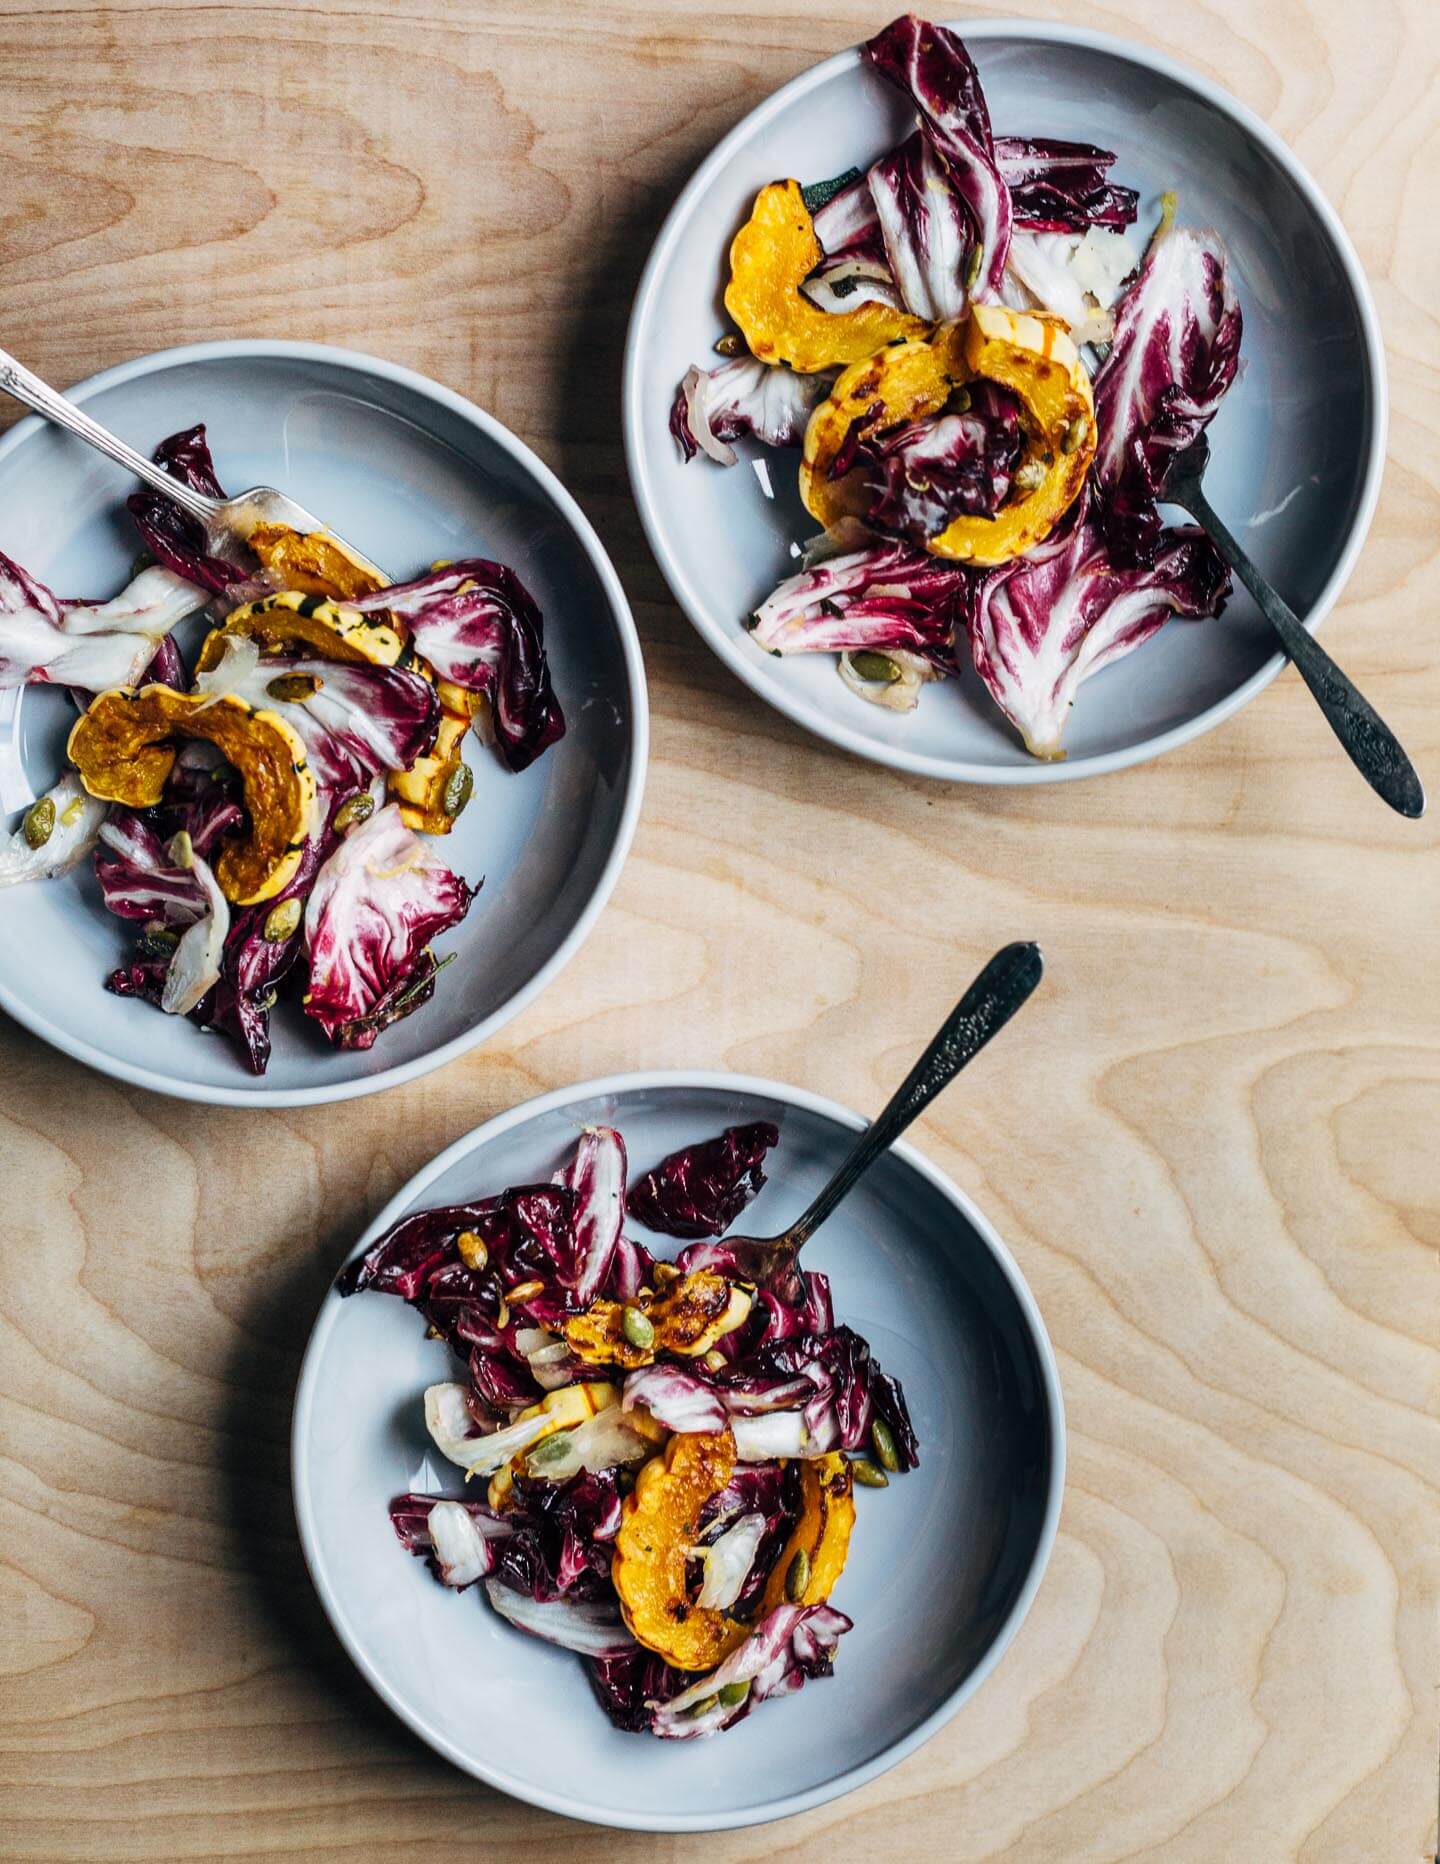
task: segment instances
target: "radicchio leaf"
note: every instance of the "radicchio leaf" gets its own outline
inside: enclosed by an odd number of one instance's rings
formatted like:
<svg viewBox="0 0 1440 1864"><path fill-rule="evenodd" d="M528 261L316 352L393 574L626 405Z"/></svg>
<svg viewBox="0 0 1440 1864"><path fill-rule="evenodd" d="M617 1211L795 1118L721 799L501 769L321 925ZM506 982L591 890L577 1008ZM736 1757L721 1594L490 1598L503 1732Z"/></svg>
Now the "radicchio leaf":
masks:
<svg viewBox="0 0 1440 1864"><path fill-rule="evenodd" d="M621 1236L626 1208L626 1149L618 1132L608 1127L592 1127L583 1134L572 1164L557 1176L557 1181L572 1193L573 1205L569 1245L559 1264L559 1280L573 1291L578 1306L588 1306L605 1286Z"/></svg>
<svg viewBox="0 0 1440 1864"><path fill-rule="evenodd" d="M781 1605L772 1610L734 1652L712 1671L667 1700L655 1703L651 1731L662 1738L691 1739L711 1735L736 1724L767 1698L797 1691L808 1680L832 1674L834 1652L842 1635L852 1627L852 1620L832 1607L822 1604L809 1606ZM746 1683L750 1686L739 1703L722 1701L720 1694L728 1685Z"/></svg>
<svg viewBox="0 0 1440 1864"><path fill-rule="evenodd" d="M311 973L303 1007L339 1048L369 1048L379 1032L369 1019L389 993L415 976L429 941L464 918L475 892L403 823L398 805L392 804L375 812L342 840L319 871L305 908L304 935Z"/></svg>
<svg viewBox="0 0 1440 1864"><path fill-rule="evenodd" d="M1086 514L1084 499L1040 547L976 580L969 624L974 666L992 696L1019 731L1032 755L1043 758L1063 757L1062 735L1079 686L1098 670L1143 644L1173 613L1196 618L1218 615L1230 590L1230 575L1208 538L1193 528L1163 532L1149 566L1117 567L1099 525Z"/></svg>
<svg viewBox="0 0 1440 1864"><path fill-rule="evenodd" d="M729 442L749 436L770 447L794 447L802 442L810 413L829 392L834 372L804 374L742 355L707 372L693 366L682 379L672 407L670 427L686 462L702 451L722 466L735 465L737 456Z"/></svg>
<svg viewBox="0 0 1440 1864"><path fill-rule="evenodd" d="M950 169L939 153L931 136L919 131L873 165L867 177L889 272L906 309L931 323L961 317L968 311L967 254L974 240L973 224L968 209L950 182Z"/></svg>
<svg viewBox="0 0 1440 1864"><path fill-rule="evenodd" d="M158 647L177 623L206 603L206 591L157 565L143 570L119 594L100 605L60 599L0 552L0 689L43 683L61 684L93 693L136 683L154 658Z"/></svg>
<svg viewBox="0 0 1440 1864"><path fill-rule="evenodd" d="M865 520L876 530L922 546L960 515L993 516L1009 493L1023 447L1019 399L1000 385L979 379L968 392L968 409L908 423L883 435L862 440L854 456L854 465L864 470L871 497Z"/></svg>
<svg viewBox="0 0 1440 1864"><path fill-rule="evenodd" d="M514 1523L480 1503L411 1493L396 1498L390 1505L391 1522L400 1541L411 1553L426 1558L438 1580L450 1587L461 1591L494 1570L499 1543L514 1534Z"/></svg>
<svg viewBox="0 0 1440 1864"><path fill-rule="evenodd" d="M728 1128L712 1140L681 1149L671 1154L629 1190L627 1202L630 1215L654 1231L683 1238L717 1237L729 1227L766 1182L763 1164L767 1152L779 1142L779 1129L770 1122L757 1122Z"/></svg>
<svg viewBox="0 0 1440 1864"><path fill-rule="evenodd" d="M1218 234L1173 227L1155 239L1138 277L1117 307L1113 345L1094 382L1099 441L1092 472L1103 493L1103 526L1119 563L1147 561L1160 543L1161 523L1155 507L1170 461L1199 435L1214 416L1238 369L1242 327L1241 309L1229 276L1226 252Z"/></svg>
<svg viewBox="0 0 1440 1864"><path fill-rule="evenodd" d="M854 551L829 559L782 582L756 612L752 639L771 653L906 649L921 653L946 667L950 666L957 624L963 620L970 577L964 565L944 560L900 541Z"/></svg>
<svg viewBox="0 0 1440 1864"><path fill-rule="evenodd" d="M1110 185L1107 173L1117 159L1113 153L1090 145L1054 138L995 137L993 146L996 165L1010 193L1014 225L1038 232L1082 231L1091 225L1119 228L1132 224L1137 217L1138 195L1134 189Z"/></svg>
<svg viewBox="0 0 1440 1864"><path fill-rule="evenodd" d="M196 675L195 691L215 699L229 695L277 713L299 734L320 789L361 788L381 772L408 770L416 758L433 750L441 710L432 684L402 667L342 662L287 653L262 656L257 642L244 636L223 636L222 656L214 668ZM315 691L301 700L277 699L273 687L278 678L314 681Z"/></svg>
<svg viewBox="0 0 1440 1864"><path fill-rule="evenodd" d="M543 642L543 622L540 610L517 575L504 565L480 557L456 561L408 583L391 585L354 603L362 610L393 613L407 627L414 647L440 678L489 699L498 753L511 771L522 771L565 734L565 719L552 687Z"/></svg>
<svg viewBox="0 0 1440 1864"><path fill-rule="evenodd" d="M8 838L0 838L0 888L39 878L52 879L72 870L94 847L110 806L89 796L75 772L68 772L37 801L48 801L54 812L54 825L47 839L38 847L32 846L24 833L24 817Z"/></svg>
<svg viewBox="0 0 1440 1864"><path fill-rule="evenodd" d="M126 504L150 552L171 571L212 594L224 595L233 585L246 580L247 572L238 565L208 552L202 524L160 493L147 489L131 494ZM222 499L226 496L215 473L203 423L167 437L151 456L171 476L206 496Z"/></svg>
<svg viewBox="0 0 1440 1864"><path fill-rule="evenodd" d="M968 213L973 244L979 247L980 259L967 262L966 275L974 267L973 296L994 301L1000 294L1012 221L1011 197L996 165L989 114L976 67L958 35L908 14L895 20L862 47L862 56L879 72L911 98L920 114L921 132L943 162L949 181Z"/></svg>

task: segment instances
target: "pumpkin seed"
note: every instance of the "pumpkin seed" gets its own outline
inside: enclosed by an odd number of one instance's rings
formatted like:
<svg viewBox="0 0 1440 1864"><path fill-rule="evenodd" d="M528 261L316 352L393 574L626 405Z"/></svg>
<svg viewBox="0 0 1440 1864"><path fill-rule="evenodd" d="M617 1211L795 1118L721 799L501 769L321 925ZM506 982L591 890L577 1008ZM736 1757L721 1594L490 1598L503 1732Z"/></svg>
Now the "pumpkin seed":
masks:
<svg viewBox="0 0 1440 1864"><path fill-rule="evenodd" d="M531 1450L527 1458L527 1468L531 1470L542 1470L563 1461L569 1455L572 1433L568 1429L548 1434Z"/></svg>
<svg viewBox="0 0 1440 1864"><path fill-rule="evenodd" d="M715 353L725 357L733 357L740 354L742 345L738 332L729 332L719 337L714 346Z"/></svg>
<svg viewBox="0 0 1440 1864"><path fill-rule="evenodd" d="M628 1304L622 1311L622 1330L625 1340L637 1350L646 1350L654 1346L655 1339L655 1329L649 1318L638 1308Z"/></svg>
<svg viewBox="0 0 1440 1864"><path fill-rule="evenodd" d="M1028 493L1038 489L1044 482L1047 476L1047 468L1044 462L1038 459L1032 459L1021 465L1015 473L1013 483L1017 490Z"/></svg>
<svg viewBox="0 0 1440 1864"><path fill-rule="evenodd" d="M705 1697L693 1705L686 1713L692 1719L699 1719L711 1710L716 1704L719 1698L717 1693Z"/></svg>
<svg viewBox="0 0 1440 1864"><path fill-rule="evenodd" d="M507 1301L502 1297L499 1302L495 1320L497 1330L502 1331L508 1327L510 1316L510 1312Z"/></svg>
<svg viewBox="0 0 1440 1864"><path fill-rule="evenodd" d="M849 1467L854 1480L864 1486L875 1488L888 1488L888 1478L882 1469L865 1457L858 1457L851 1460Z"/></svg>
<svg viewBox="0 0 1440 1864"><path fill-rule="evenodd" d="M262 936L265 941L275 943L284 942L298 930L302 914L302 902L297 896L278 904L268 913L262 928Z"/></svg>
<svg viewBox="0 0 1440 1864"><path fill-rule="evenodd" d="M901 678L901 667L888 655L874 650L861 650L850 655L851 666L860 678L876 683L893 684Z"/></svg>
<svg viewBox="0 0 1440 1864"><path fill-rule="evenodd" d="M22 833L27 846L33 850L37 850L45 845L53 834L56 821L56 805L51 797L41 797L29 809L22 820Z"/></svg>
<svg viewBox="0 0 1440 1864"><path fill-rule="evenodd" d="M713 1373L724 1370L728 1362L724 1353L719 1348L711 1348L704 1356L703 1363L707 1369Z"/></svg>
<svg viewBox="0 0 1440 1864"><path fill-rule="evenodd" d="M470 799L473 789L473 772L468 765L461 763L451 773L445 784L442 801L443 812L447 816L453 818L458 816Z"/></svg>
<svg viewBox="0 0 1440 1864"><path fill-rule="evenodd" d="M971 409L972 403L972 395L969 388L962 385L954 390L950 396L948 405L950 411L963 414Z"/></svg>
<svg viewBox="0 0 1440 1864"><path fill-rule="evenodd" d="M195 858L192 838L188 831L180 830L171 839L168 845L168 855L174 866L186 871L193 869Z"/></svg>
<svg viewBox="0 0 1440 1864"><path fill-rule="evenodd" d="M513 1304L522 1304L533 1299L544 1292L544 1282L539 1279L531 1279L516 1285L507 1291L507 1300Z"/></svg>
<svg viewBox="0 0 1440 1864"><path fill-rule="evenodd" d="M983 257L982 246L978 243L973 246L967 261L964 282L967 293L972 292L979 279Z"/></svg>
<svg viewBox="0 0 1440 1864"><path fill-rule="evenodd" d="M1079 448L1085 439L1088 431L1088 419L1082 414L1066 426L1061 438L1061 452L1066 455L1071 455Z"/></svg>
<svg viewBox="0 0 1440 1864"><path fill-rule="evenodd" d="M163 959L168 960L173 954L179 941L177 933L158 927L146 929L138 941L138 950L142 957L158 960Z"/></svg>
<svg viewBox="0 0 1440 1864"><path fill-rule="evenodd" d="M288 673L276 677L268 682L266 689L268 696L280 702L302 703L319 691L323 683L317 675L303 673Z"/></svg>
<svg viewBox="0 0 1440 1864"><path fill-rule="evenodd" d="M750 1691L750 1680L740 1680L727 1683L717 1693L719 1703L726 1708L734 1707L745 1701Z"/></svg>
<svg viewBox="0 0 1440 1864"><path fill-rule="evenodd" d="M798 1603L803 1597L811 1577L811 1563L809 1553L802 1547L794 1555L787 1569L785 1577L785 1596L790 1603Z"/></svg>
<svg viewBox="0 0 1440 1864"><path fill-rule="evenodd" d="M476 1272L482 1272L488 1264L489 1256L488 1248L482 1237L473 1230L464 1230L457 1237L457 1249L466 1267Z"/></svg>
<svg viewBox="0 0 1440 1864"><path fill-rule="evenodd" d="M872 1443L879 1461L885 1470L892 1473L899 1472L900 1460L893 1431L883 1419L876 1417L872 1422L870 1433Z"/></svg>
<svg viewBox="0 0 1440 1864"><path fill-rule="evenodd" d="M373 797L366 792L361 792L348 800L336 813L334 820L334 826L338 833L345 833L352 827L367 820L374 812L375 804Z"/></svg>

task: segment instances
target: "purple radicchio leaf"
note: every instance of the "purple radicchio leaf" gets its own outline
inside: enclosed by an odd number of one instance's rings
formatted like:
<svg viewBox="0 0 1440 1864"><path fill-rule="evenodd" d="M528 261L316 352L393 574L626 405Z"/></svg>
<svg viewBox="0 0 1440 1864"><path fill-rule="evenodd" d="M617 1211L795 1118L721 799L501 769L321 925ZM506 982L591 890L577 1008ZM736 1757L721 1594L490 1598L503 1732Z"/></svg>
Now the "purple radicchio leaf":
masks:
<svg viewBox="0 0 1440 1864"><path fill-rule="evenodd" d="M880 436L860 440L853 463L864 470L871 497L865 520L874 530L922 545L961 515L993 516L1009 493L1023 444L1018 397L998 384L979 379L968 392L968 410L909 423Z"/></svg>
<svg viewBox="0 0 1440 1864"><path fill-rule="evenodd" d="M995 137L993 146L996 164L1010 194L1014 224L1038 232L1082 231L1091 226L1122 228L1135 222L1138 209L1137 191L1108 183L1108 172L1116 160L1114 153L1085 144L1054 138Z"/></svg>
<svg viewBox="0 0 1440 1864"><path fill-rule="evenodd" d="M498 753L511 772L522 771L565 734L565 718L550 682L540 610L516 574L501 564L478 557L452 563L408 583L389 586L354 604L365 612L384 611L396 616L408 630L413 646L440 678L489 699Z"/></svg>
<svg viewBox="0 0 1440 1864"><path fill-rule="evenodd" d="M443 863L430 846L404 824L397 804L377 811L342 839L318 872L304 911L304 939L311 972L303 1006L332 1042L343 1048L369 1048L379 1033L375 1018L390 1009L413 1007L413 1003L396 1004L396 994L408 982L422 989L434 979L435 960L425 956L430 940L464 919L475 892Z"/></svg>
<svg viewBox="0 0 1440 1864"><path fill-rule="evenodd" d="M917 132L873 165L867 177L888 268L906 310L933 323L961 317L968 311L967 254L973 244L973 224L967 207L949 181L950 169L928 134Z"/></svg>
<svg viewBox="0 0 1440 1864"><path fill-rule="evenodd" d="M1105 538L1082 498L1046 541L1034 551L977 578L968 624L975 667L994 700L1020 732L1031 755L1043 758L1063 757L1062 735L1079 686L1095 672L1141 645L1174 613L1194 618L1218 616L1230 589L1230 575L1207 537L1193 528L1163 532L1150 565L1124 568L1115 563Z"/></svg>
<svg viewBox="0 0 1440 1864"><path fill-rule="evenodd" d="M834 1608L824 1604L808 1606L780 1605L769 1613L742 1644L714 1670L654 1707L650 1732L667 1739L693 1739L709 1736L732 1726L769 1698L792 1693L807 1681L832 1674L834 1654L841 1636L852 1627L852 1620ZM729 1685L750 1684L737 1704Z"/></svg>
<svg viewBox="0 0 1440 1864"><path fill-rule="evenodd" d="M974 269L973 296L991 301L1000 297L1012 221L1010 194L996 167L988 109L974 63L958 35L907 14L895 20L862 47L862 56L882 75L910 97L919 112L921 132L944 164L948 179L968 214L972 241L979 249L980 259L967 261L965 277Z"/></svg>
<svg viewBox="0 0 1440 1864"><path fill-rule="evenodd" d="M609 1127L594 1127L583 1133L574 1160L555 1180L573 1195L570 1243L559 1264L559 1280L573 1291L577 1306L588 1306L607 1284L623 1228L626 1206L626 1149L619 1133Z"/></svg>
<svg viewBox="0 0 1440 1864"><path fill-rule="evenodd" d="M207 552L204 529L200 522L163 495L148 489L131 494L126 504L149 551L171 571L212 594L223 595L234 585L247 579L247 572L236 564ZM154 462L191 489L222 500L226 495L216 476L203 423L165 438L153 453Z"/></svg>
<svg viewBox="0 0 1440 1864"><path fill-rule="evenodd" d="M1102 492L1101 510L1106 533L1118 563L1146 562L1161 540L1161 523L1155 508L1170 461L1205 429L1235 378L1239 363L1243 316L1230 279L1225 247L1217 234L1174 227L1155 239L1138 277L1116 308L1113 345L1094 382L1099 443L1091 474Z"/></svg>
<svg viewBox="0 0 1440 1864"><path fill-rule="evenodd" d="M964 565L944 560L900 541L837 555L782 582L756 612L752 639L771 653L905 649L921 654L945 670L951 666L957 625L963 621L971 574Z"/></svg>
<svg viewBox="0 0 1440 1864"><path fill-rule="evenodd" d="M292 726L301 739L318 785L323 789L360 788L381 772L406 770L420 757L433 749L440 718L439 702L432 685L418 674L401 667L344 662L289 653L262 655L257 644L246 637L226 636L218 665L196 677L196 690L210 697L235 696L256 707L273 710ZM310 696L297 700L276 698L272 685L281 678L314 682Z"/></svg>
<svg viewBox="0 0 1440 1864"><path fill-rule="evenodd" d="M743 354L707 372L692 366L677 389L670 420L671 431L687 462L701 450L723 467L736 464L737 456L729 442L750 436L768 447L795 447L802 442L811 411L829 392L834 373L802 374Z"/></svg>
<svg viewBox="0 0 1440 1864"><path fill-rule="evenodd" d="M405 1549L426 1559L437 1580L460 1591L495 1570L499 1546L514 1534L514 1523L478 1502L410 1493L395 1498L390 1505L391 1524Z"/></svg>
<svg viewBox="0 0 1440 1864"><path fill-rule="evenodd" d="M765 1183L763 1164L767 1152L779 1142L779 1129L767 1121L731 1127L712 1140L680 1149L667 1157L628 1191L628 1213L653 1231L684 1238L702 1238L722 1235Z"/></svg>
<svg viewBox="0 0 1440 1864"><path fill-rule="evenodd" d="M137 684L176 624L205 604L206 592L163 567L152 566L141 571L121 592L103 604L61 599L0 552L0 689L47 683L93 692Z"/></svg>

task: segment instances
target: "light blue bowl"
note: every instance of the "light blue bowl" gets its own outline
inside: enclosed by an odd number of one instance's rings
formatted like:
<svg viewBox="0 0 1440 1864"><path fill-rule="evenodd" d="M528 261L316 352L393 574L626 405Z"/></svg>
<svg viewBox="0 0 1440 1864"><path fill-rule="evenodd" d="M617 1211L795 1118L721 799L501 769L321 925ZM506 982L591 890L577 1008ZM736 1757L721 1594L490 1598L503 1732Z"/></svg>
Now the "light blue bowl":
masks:
<svg viewBox="0 0 1440 1864"><path fill-rule="evenodd" d="M509 774L486 748L472 746L475 795L442 849L460 874L486 882L465 921L436 945L458 955L439 979L433 1000L360 1053L331 1050L295 1004L282 1001L271 1019L275 1050L265 1078L249 1075L234 1044L102 988L128 948L124 925L104 910L88 863L73 875L0 891L0 1007L63 1051L125 1081L186 1098L238 1105L309 1105L373 1092L436 1068L492 1034L543 989L581 945L619 875L639 814L648 748L647 688L634 623L618 578L589 522L550 470L503 425L462 397L401 366L318 344L236 341L185 347L140 358L92 378L70 392L107 426L146 452L165 435L203 420L226 489L270 482L295 496L395 575L409 575L437 559L484 554L513 566L541 605L553 682L567 718L567 736L520 776ZM0 440L0 547L63 595L108 596L124 583L140 542L123 506L134 482L82 443L30 416ZM74 708L63 692L33 687L0 703L0 810L15 811L59 774Z"/></svg>
<svg viewBox="0 0 1440 1864"><path fill-rule="evenodd" d="M327 1295L306 1353L293 1414L292 1475L300 1537L318 1594L350 1656L384 1701L436 1750L469 1773L520 1798L579 1819L644 1830L695 1831L755 1824L815 1807L878 1776L934 1734L981 1685L1013 1637L1037 1590L1055 1538L1064 1480L1064 1412L1054 1355L1030 1290L981 1211L913 1148L901 1143L877 1164L806 1249L806 1264L831 1276L836 1320L853 1325L904 1387L920 1441L921 1466L879 1491L859 1489L849 1561L832 1598L855 1621L838 1650L834 1675L764 1706L728 1733L682 1744L616 1731L593 1698L581 1661L504 1624L478 1590L454 1595L398 1545L387 1514L390 1498L410 1489L458 1494L462 1481L427 1442L420 1405L425 1386L454 1375L448 1348L427 1339L419 1315L392 1297ZM557 1091L507 1112L457 1141L400 1190L356 1246L357 1253L403 1214L546 1179L569 1158L586 1124L615 1125L637 1176L674 1148L738 1122L773 1120L782 1130L765 1188L736 1228L763 1236L793 1220L840 1162L864 1121L839 1104L769 1081L727 1074L662 1072L623 1075ZM663 1258L680 1245L646 1236Z"/></svg>
<svg viewBox="0 0 1440 1864"><path fill-rule="evenodd" d="M1220 621L1172 621L1151 641L1083 686L1067 728L1067 761L1032 760L968 666L960 679L925 689L914 714L890 714L848 693L830 655L768 657L747 638L742 619L795 567L792 546L815 533L796 491L797 454L741 445L742 462L727 471L701 458L683 465L666 423L676 385L689 364L713 365L712 344L727 325L720 300L729 243L761 185L783 176L811 182L869 162L908 133L914 112L850 49L802 74L745 118L698 168L665 222L635 297L624 371L624 433L632 486L653 551L676 598L706 642L751 689L807 730L874 761L932 777L992 784L1052 783L1117 769L1154 757L1221 723L1264 688L1286 664L1250 596L1238 589ZM1213 504L1310 628L1325 618L1354 565L1375 507L1385 455L1386 385L1379 322L1357 257L1332 207L1283 142L1258 117L1209 81L1159 53L1083 29L1024 21L952 21L974 53L997 132L1074 138L1116 151L1115 179L1142 191L1141 231L1154 224L1161 190L1178 189L1182 221L1218 228L1229 246L1245 321L1244 372L1211 428L1213 463L1206 482ZM767 498L750 461L764 465L775 496Z"/></svg>

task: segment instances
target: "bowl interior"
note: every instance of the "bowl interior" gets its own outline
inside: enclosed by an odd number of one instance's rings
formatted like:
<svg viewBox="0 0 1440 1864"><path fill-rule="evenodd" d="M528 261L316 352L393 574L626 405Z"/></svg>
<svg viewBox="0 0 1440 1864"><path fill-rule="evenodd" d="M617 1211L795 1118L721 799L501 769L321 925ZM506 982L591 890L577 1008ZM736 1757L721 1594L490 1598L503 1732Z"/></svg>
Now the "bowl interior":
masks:
<svg viewBox="0 0 1440 1864"><path fill-rule="evenodd" d="M313 1574L334 1623L372 1684L415 1729L458 1764L523 1797L599 1822L676 1829L747 1823L832 1796L899 1757L1004 1644L1038 1578L1053 1530L1056 1419L1048 1400L1034 1309L950 1193L909 1155L882 1160L812 1246L813 1264L831 1275L837 1318L857 1327L884 1366L903 1380L921 1442L922 1467L882 1491L857 1491L859 1518L835 1603L856 1621L840 1647L835 1674L713 1740L673 1744L616 1732L591 1697L580 1661L504 1625L477 1594L450 1595L393 1538L386 1503L407 1488L458 1494L462 1483L428 1445L420 1410L423 1387L451 1374L448 1350L425 1339L417 1315L389 1297L326 1298L308 1354L294 1424L297 1506ZM429 1207L548 1177L570 1154L585 1123L614 1123L626 1138L634 1174L676 1147L738 1120L774 1119L783 1131L767 1184L743 1225L763 1234L795 1215L841 1158L859 1122L794 1104L757 1084L732 1088L671 1083L631 1086L548 1107L475 1144L428 1181L406 1188L404 1209ZM649 1239L667 1256L678 1244Z"/></svg>
<svg viewBox="0 0 1440 1864"><path fill-rule="evenodd" d="M475 794L443 850L461 874L485 883L466 920L436 948L457 953L429 1003L361 1054L332 1051L294 1003L281 1003L272 1019L275 1052L263 1081L249 1076L234 1045L103 990L103 980L129 948L123 925L104 911L88 862L66 879L0 893L0 995L32 1028L152 1077L146 1084L260 1100L291 1094L353 1091L498 1021L559 952L601 886L622 833L636 758L636 703L624 639L631 626L566 512L518 454L468 416L417 386L331 356L252 353L168 360L83 398L94 415L145 451L173 430L205 421L222 483L233 491L258 482L279 484L400 577L442 558L486 554L514 567L541 605L553 680L568 720L567 736L524 774L510 775L487 748L471 741ZM106 460L48 426L24 435L0 454L0 547L63 595L107 596L122 585L140 544L122 505L130 484ZM17 809L58 774L74 709L66 694L32 687L0 713L0 807Z"/></svg>
<svg viewBox="0 0 1440 1864"><path fill-rule="evenodd" d="M849 55L802 77L789 95L765 103L691 183L664 235L634 317L626 426L635 488L663 569L683 606L714 648L765 697L810 728L864 753L936 774L1002 782L1084 774L1101 760L1131 761L1220 705L1274 661L1273 641L1248 594L1238 591L1220 622L1178 622L1084 686L1067 730L1067 764L1035 764L967 666L962 679L927 689L915 714L891 715L848 694L829 654L770 658L747 641L741 619L794 567L797 545L815 531L795 489L797 454L741 445L742 463L726 471L701 458L683 466L666 425L675 385L689 364L713 364L728 243L759 187L779 175L813 181L872 160L908 132L911 120L898 93ZM983 80L997 133L1052 135L1099 144L1117 152L1116 178L1141 190L1140 241L1156 220L1160 191L1177 188L1182 221L1219 228L1230 249L1244 317L1243 373L1212 426L1212 501L1303 618L1325 598L1369 501L1377 395L1361 306L1331 232L1285 164L1220 100L1174 71L1153 68L1115 43L1077 43L1007 26L960 25Z"/></svg>

